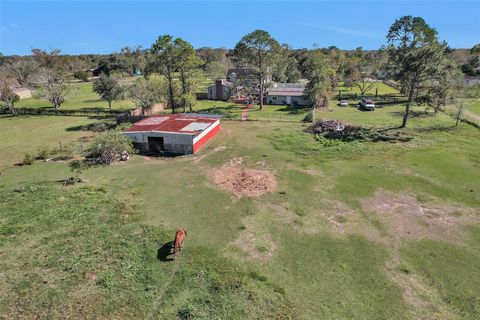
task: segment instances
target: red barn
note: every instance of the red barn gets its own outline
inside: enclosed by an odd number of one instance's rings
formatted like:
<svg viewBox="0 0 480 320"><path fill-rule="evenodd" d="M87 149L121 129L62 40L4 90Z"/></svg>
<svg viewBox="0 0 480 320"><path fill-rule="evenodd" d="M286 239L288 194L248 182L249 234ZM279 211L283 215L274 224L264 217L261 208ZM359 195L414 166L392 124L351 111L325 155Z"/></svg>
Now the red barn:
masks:
<svg viewBox="0 0 480 320"><path fill-rule="evenodd" d="M164 153L179 154L193 154L200 150L211 138L217 134L220 129L220 121L218 116L195 114L171 114L169 115L154 115L135 123L133 126L123 131L124 135L130 138L134 141L135 146L145 153L160 154Z"/></svg>

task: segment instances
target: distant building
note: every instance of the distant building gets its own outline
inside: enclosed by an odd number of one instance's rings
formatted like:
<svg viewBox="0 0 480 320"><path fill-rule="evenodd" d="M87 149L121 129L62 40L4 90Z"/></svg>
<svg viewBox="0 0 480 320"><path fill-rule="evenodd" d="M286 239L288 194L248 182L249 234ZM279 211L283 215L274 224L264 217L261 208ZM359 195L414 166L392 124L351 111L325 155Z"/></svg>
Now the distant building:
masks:
<svg viewBox="0 0 480 320"><path fill-rule="evenodd" d="M312 103L308 98L305 93L305 85L301 84L283 83L276 83L271 87L266 90L265 101L267 104L278 105L301 106L310 106Z"/></svg>
<svg viewBox="0 0 480 320"><path fill-rule="evenodd" d="M207 89L207 99L212 100L216 100L227 101L230 97L231 88L234 87L232 83L224 79L218 79L220 80L216 80L214 85L209 86Z"/></svg>
<svg viewBox="0 0 480 320"><path fill-rule="evenodd" d="M135 146L144 153L151 154L161 154L165 153L183 155L196 153L212 138L217 134L220 129L220 122L219 117L209 115L193 114L170 114L168 115L154 115L137 122L131 127L123 131L122 133L133 140Z"/></svg>

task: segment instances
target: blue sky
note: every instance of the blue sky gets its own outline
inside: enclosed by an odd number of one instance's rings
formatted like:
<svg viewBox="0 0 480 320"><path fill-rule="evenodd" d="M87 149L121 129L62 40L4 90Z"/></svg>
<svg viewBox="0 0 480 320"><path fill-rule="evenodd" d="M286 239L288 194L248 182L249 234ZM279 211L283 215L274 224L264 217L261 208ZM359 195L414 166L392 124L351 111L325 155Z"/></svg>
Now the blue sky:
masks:
<svg viewBox="0 0 480 320"><path fill-rule="evenodd" d="M321 47L333 45L343 49L352 49L360 46L366 49L378 48L385 43L385 35L395 19L403 15L421 16L432 26L438 30L440 38L456 48L469 48L480 41L480 1L335 1L178 1L172 2L162 1L11 1L0 0L0 50L4 55L29 53L31 48L57 48L67 54L88 53L107 53L120 50L123 46L138 46L149 47L159 35L168 34L186 39L196 48L204 46L232 48L243 35L256 29L266 29L281 43L287 43L296 48L310 48L315 44Z"/></svg>

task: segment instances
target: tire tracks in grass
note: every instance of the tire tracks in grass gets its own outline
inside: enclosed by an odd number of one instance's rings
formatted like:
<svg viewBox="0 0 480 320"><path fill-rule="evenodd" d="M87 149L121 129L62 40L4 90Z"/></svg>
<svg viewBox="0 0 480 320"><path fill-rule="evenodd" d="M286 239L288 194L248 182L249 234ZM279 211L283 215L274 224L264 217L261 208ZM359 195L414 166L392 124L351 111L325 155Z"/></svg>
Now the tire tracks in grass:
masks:
<svg viewBox="0 0 480 320"><path fill-rule="evenodd" d="M157 298L154 301L151 313L145 318L147 320L156 319L156 315L158 314L158 309L160 306L162 302L164 296L167 290L170 286L179 268L179 263L175 263L175 265L172 270L171 274L169 278L160 289L157 294ZM178 262L178 260L175 261Z"/></svg>

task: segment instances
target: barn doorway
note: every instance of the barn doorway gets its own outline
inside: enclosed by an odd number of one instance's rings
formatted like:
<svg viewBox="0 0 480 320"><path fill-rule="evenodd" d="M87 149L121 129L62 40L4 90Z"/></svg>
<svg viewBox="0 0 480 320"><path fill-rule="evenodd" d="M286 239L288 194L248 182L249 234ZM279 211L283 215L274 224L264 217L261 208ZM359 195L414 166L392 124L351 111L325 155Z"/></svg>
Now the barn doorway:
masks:
<svg viewBox="0 0 480 320"><path fill-rule="evenodd" d="M164 138L162 137L148 137L148 141L149 149L150 153L154 154L158 154L162 153L165 149L164 148Z"/></svg>

